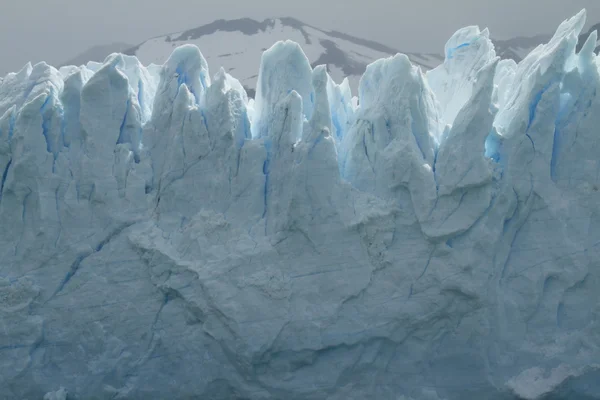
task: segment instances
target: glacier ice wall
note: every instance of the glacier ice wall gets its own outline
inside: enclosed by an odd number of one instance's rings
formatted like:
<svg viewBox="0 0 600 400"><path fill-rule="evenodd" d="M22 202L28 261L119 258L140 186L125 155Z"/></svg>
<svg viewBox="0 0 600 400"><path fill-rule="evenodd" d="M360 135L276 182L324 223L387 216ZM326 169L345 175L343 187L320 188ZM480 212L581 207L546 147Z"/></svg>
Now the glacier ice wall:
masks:
<svg viewBox="0 0 600 400"><path fill-rule="evenodd" d="M402 54L372 63L360 81L358 104L346 81L337 86L321 65L313 70L297 43L279 42L263 54L256 99L249 99L239 82L222 70L212 77L198 47L178 47L164 66L143 67L135 57L113 54L102 64L57 69L42 63L6 76L0 84L0 387L5 398L133 399L164 398L241 399L423 399L598 398L600 394L600 169L598 129L600 122L600 61L593 52L596 34L576 53L577 37L585 22L584 11L561 24L553 38L518 64L497 59L487 31L472 27L460 30L447 42L445 63L425 75Z"/></svg>

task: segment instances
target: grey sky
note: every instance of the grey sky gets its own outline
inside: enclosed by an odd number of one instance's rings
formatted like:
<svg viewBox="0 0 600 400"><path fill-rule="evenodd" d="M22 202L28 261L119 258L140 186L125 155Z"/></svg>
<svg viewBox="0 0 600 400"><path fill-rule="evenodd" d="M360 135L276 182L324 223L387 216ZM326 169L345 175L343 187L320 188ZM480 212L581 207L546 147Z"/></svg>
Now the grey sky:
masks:
<svg viewBox="0 0 600 400"><path fill-rule="evenodd" d="M290 16L325 29L338 30L357 36L378 41L403 51L441 51L446 39L457 29L463 26L476 24L490 29L493 37L501 38L550 32L564 19L584 8L588 10L588 26L600 21L600 0L422 0L304 0L300 1L278 0L100 0L7 0L11 4L0 13L0 76L19 69L28 61L36 62L43 60L51 64L59 64L95 45L119 41L135 44L150 37L199 26L220 18L228 19L244 17L260 19L276 16Z"/></svg>

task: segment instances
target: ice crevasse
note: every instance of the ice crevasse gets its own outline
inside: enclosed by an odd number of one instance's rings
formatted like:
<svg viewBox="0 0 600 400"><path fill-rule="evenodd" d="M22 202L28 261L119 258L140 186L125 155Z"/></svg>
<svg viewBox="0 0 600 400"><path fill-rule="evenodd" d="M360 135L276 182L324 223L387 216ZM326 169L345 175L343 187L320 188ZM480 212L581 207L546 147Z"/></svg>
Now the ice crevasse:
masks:
<svg viewBox="0 0 600 400"><path fill-rule="evenodd" d="M340 86L332 81L323 65L313 69L297 43L279 41L262 55L256 99L249 99L239 82L222 70L212 77L198 47L178 47L164 65L144 67L134 57L114 54L103 63L57 69L42 63L5 76L0 85L0 392L4 398L99 399L197 398L204 399L591 399L600 397L600 138L600 61L594 53L595 33L576 54L577 38L585 23L585 11L562 23L553 38L517 64L497 58L487 32L471 26L457 31L447 43L445 63L424 74L402 54L370 64L360 82L358 98L353 98L346 80Z"/></svg>

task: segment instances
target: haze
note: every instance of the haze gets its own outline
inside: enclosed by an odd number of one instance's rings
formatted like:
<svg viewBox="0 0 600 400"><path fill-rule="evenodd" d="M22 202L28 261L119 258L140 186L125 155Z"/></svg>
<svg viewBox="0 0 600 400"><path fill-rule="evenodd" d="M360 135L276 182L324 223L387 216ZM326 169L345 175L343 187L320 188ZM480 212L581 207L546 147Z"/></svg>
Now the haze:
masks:
<svg viewBox="0 0 600 400"><path fill-rule="evenodd" d="M460 27L477 24L481 27L489 27L494 38L503 38L552 32L561 21L586 8L588 12L588 26L600 21L600 3L596 0L529 0L525 2L521 0L488 1L466 0L443 1L439 0L402 1L394 0L305 0L301 2L270 0L204 2L195 0L105 0L101 2L86 0L24 0L14 1L0 13L0 76L19 69L28 61L35 63L42 60L54 65L60 64L93 46L115 42L138 43L150 37L195 27L220 19L248 17L261 20L269 17L290 16L324 29L337 30L367 39L371 39L404 51L440 52L447 38Z"/></svg>

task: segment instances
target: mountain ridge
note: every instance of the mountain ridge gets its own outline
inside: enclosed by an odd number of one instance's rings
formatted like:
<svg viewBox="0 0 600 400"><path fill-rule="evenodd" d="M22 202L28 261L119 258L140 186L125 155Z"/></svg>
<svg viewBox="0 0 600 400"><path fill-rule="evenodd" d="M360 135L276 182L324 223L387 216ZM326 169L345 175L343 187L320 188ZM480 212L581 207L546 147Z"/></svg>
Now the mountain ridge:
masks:
<svg viewBox="0 0 600 400"><path fill-rule="evenodd" d="M251 96L255 93L256 77L254 72L259 65L261 53L277 41L291 39L299 42L306 53L313 67L319 64L327 64L329 71L338 82L348 76L352 90L356 92L359 80L367 65L378 58L383 58L399 53L406 53L413 63L420 66L425 70L430 69L443 61L443 54L404 52L372 40L365 39L334 30L330 31L313 26L292 17L277 17L259 21L249 18L242 18L229 20L221 19L197 27L155 36L136 45L116 51L129 55L135 55L145 64L155 63L160 65L167 59L174 47L189 43L196 44L206 58L212 70L218 70L222 65L227 72L233 72L238 77ZM215 41L222 43L217 37L228 41L231 46L239 49L223 51L221 46L215 45ZM109 54L91 61L102 62ZM240 73L239 68L247 68L247 73Z"/></svg>
<svg viewBox="0 0 600 400"><path fill-rule="evenodd" d="M121 42L112 42L114 43L103 45L97 45L92 47L81 53L80 53L63 64L61 65L78 65L85 64L90 61L103 61L106 57L112 53L117 52L121 52L129 48L133 47L133 45L129 43Z"/></svg>
<svg viewBox="0 0 600 400"><path fill-rule="evenodd" d="M325 64L336 82L348 77L353 92L357 93L358 83L368 64L379 58L387 57L400 53L406 54L412 62L425 70L430 70L443 62L443 54L412 52L405 52L373 40L360 38L340 31L323 29L288 16L284 17L269 18L259 21L251 18L219 19L207 24L184 30L154 36L136 45L127 45L123 43L95 47L79 55L63 65L74 65L85 64L84 59L96 62L103 62L111 53L120 52L127 55L135 55L145 64L161 64L165 62L174 47L189 43L197 44L213 71L223 66L227 72L237 75L250 96L254 98L257 76L252 71L258 67L261 53L278 40L296 39L307 53L311 66ZM537 46L550 40L551 34L540 34L532 36L519 36L508 39L497 40L490 38L499 57L519 62ZM225 37L233 47L240 43L247 43L238 51L221 53L221 46L211 46L212 39L218 36ZM579 37L578 51L592 31L600 28L600 23L593 26ZM240 72L240 68L247 68L248 73Z"/></svg>

